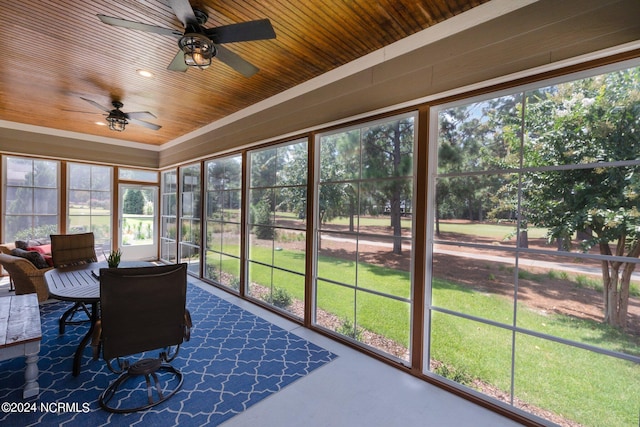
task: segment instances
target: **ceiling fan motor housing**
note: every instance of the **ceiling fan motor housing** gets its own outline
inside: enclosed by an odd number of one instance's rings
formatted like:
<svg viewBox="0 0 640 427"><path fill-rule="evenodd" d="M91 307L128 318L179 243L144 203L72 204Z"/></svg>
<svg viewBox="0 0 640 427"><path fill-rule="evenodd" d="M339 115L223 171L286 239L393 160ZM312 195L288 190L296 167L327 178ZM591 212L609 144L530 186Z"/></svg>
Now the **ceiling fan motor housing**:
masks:
<svg viewBox="0 0 640 427"><path fill-rule="evenodd" d="M202 25L206 23L208 19L208 14L206 11L195 8L193 8L193 11L195 16L198 23L198 24Z"/></svg>

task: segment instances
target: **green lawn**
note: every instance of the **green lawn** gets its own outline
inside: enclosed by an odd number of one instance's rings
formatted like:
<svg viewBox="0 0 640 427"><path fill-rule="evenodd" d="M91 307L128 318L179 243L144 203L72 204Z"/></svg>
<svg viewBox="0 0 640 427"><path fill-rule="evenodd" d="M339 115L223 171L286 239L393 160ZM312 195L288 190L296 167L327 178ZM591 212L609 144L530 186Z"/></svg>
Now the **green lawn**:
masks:
<svg viewBox="0 0 640 427"><path fill-rule="evenodd" d="M515 223L506 223L502 224L494 223L453 223L442 221L440 223L440 231L445 233L447 232L471 235L479 237L489 237L498 241L501 241L510 236L515 232L516 227ZM531 227L527 230L529 238L545 238L547 233L547 228L542 228Z"/></svg>
<svg viewBox="0 0 640 427"><path fill-rule="evenodd" d="M640 398L640 365L569 347L545 340L520 334L516 338L515 381L515 393L518 398L586 425L598 426L603 425L630 426L637 421ZM511 332L446 314L434 313L432 321L431 357L453 367L457 371L508 391L510 386L511 346ZM640 346L626 335L601 323L558 315L543 315L521 305L518 309L518 327L539 331L543 325L545 333L580 342L595 344L605 349L640 355ZM478 293L462 285L437 279L434 283L434 294L441 302L455 301L456 306L471 304L484 308L491 318L511 317L512 302L497 296Z"/></svg>

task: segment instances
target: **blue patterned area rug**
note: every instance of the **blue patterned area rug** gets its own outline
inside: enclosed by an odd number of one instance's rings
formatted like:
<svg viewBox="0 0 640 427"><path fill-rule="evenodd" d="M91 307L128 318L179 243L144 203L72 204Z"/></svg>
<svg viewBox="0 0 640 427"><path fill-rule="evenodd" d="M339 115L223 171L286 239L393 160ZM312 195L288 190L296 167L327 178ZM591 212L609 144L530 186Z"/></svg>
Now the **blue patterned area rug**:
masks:
<svg viewBox="0 0 640 427"><path fill-rule="evenodd" d="M336 355L232 304L194 285L188 284L187 307L192 315L193 323L190 341L184 343L172 365L181 370L184 376L182 388L166 402L145 411L131 414L112 414L101 409L97 401L100 394L117 376L109 371L103 359L92 361L90 345L85 349L80 376L74 378L71 373L73 353L89 325L68 326L64 335L59 336L57 321L70 303L57 302L41 306L41 316L43 337L38 365L40 393L38 398L22 400L22 388L24 384L24 357L0 362L0 426L74 426L78 425L203 426L218 425L258 402L334 359Z"/></svg>

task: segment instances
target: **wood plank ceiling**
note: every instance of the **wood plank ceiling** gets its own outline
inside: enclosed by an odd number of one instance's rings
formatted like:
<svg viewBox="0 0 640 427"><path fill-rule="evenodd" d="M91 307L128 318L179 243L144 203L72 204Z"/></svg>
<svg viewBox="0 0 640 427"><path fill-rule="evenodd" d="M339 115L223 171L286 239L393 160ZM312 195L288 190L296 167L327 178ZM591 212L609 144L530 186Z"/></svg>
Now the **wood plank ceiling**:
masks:
<svg viewBox="0 0 640 427"><path fill-rule="evenodd" d="M267 18L271 21L276 34L276 39L227 44L223 45L261 70L249 79L215 58L207 70L190 69L185 73L166 70L178 50L176 38L103 24L96 15L101 14L182 31L183 27L165 0L98 0L92 1L58 0L21 1L0 0L0 120L157 145L163 144L426 28L488 1L482 0L192 0L191 4L209 13L205 28ZM158 132L130 123L124 132L116 133L95 122L105 122L105 114L80 98L87 98L108 107L115 98L124 104L123 111L150 111L158 118L148 120L163 127ZM141 69L151 71L155 77L145 78L136 73Z"/></svg>

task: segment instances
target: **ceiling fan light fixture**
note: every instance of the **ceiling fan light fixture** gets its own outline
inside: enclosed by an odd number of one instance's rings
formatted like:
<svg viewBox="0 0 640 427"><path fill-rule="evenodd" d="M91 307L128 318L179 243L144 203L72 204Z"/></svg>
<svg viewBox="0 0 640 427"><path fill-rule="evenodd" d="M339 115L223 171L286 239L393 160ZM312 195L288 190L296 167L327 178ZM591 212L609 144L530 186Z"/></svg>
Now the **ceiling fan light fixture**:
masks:
<svg viewBox="0 0 640 427"><path fill-rule="evenodd" d="M110 130L120 132L124 131L126 126L128 122L125 117L119 115L113 114L109 114L106 119Z"/></svg>
<svg viewBox="0 0 640 427"><path fill-rule="evenodd" d="M211 63L211 59L215 56L216 50L212 41L204 35L197 33L186 33L179 41L179 45L184 54L184 61L187 66L197 67L201 69L205 69L209 67Z"/></svg>

